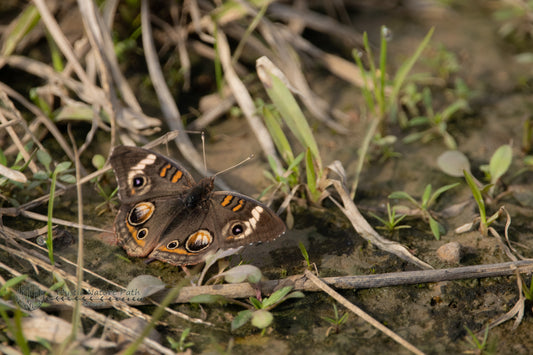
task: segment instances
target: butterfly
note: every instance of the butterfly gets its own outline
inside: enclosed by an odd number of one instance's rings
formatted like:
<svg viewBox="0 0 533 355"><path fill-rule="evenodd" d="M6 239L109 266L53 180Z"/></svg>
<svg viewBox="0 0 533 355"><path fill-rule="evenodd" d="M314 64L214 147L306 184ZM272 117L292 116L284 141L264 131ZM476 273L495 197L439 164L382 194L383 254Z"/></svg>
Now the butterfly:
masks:
<svg viewBox="0 0 533 355"><path fill-rule="evenodd" d="M127 146L118 146L113 149L110 161L115 173L119 189L120 207L113 226L119 243L126 251L129 256L155 259L175 265L188 265L202 262L209 253L222 249L230 249L258 242L273 240L285 233L286 227L282 220L268 207L246 195L227 191L214 191L214 176L204 178L196 182L188 171L172 159L147 149Z"/></svg>

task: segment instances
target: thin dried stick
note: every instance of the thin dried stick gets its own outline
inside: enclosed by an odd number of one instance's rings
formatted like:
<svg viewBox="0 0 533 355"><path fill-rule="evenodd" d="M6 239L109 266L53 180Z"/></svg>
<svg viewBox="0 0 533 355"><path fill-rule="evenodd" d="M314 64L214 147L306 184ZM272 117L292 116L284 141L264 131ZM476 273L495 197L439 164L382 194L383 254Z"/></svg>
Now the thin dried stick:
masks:
<svg viewBox="0 0 533 355"><path fill-rule="evenodd" d="M415 354L424 354L424 353L388 328L349 301L330 287L307 269L305 272L305 276L318 286L318 287L344 306L361 318L401 345Z"/></svg>
<svg viewBox="0 0 533 355"><path fill-rule="evenodd" d="M524 274L529 274L533 272L533 260L522 260L522 261L480 265L434 270L426 270L377 274L328 277L321 279L328 285L337 289L361 289L430 283L477 278L497 277L514 275L515 273ZM246 298L257 295L257 289L248 283L212 285L200 286L186 286L181 289L180 294L176 299L174 303L187 303L193 297L204 294L219 295L230 298ZM276 290L284 286L293 286L293 290L315 292L320 290L317 286L303 275L294 275L283 279L265 281L261 283L261 292L265 295L270 295ZM131 301L129 305L146 305L151 303L147 301ZM104 301L98 307L106 308L113 305Z"/></svg>

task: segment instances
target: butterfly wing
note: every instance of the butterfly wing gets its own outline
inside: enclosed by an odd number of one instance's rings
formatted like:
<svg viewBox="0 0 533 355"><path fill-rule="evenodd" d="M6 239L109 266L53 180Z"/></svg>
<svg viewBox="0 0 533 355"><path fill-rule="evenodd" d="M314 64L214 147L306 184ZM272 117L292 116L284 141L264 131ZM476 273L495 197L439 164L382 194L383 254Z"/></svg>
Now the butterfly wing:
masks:
<svg viewBox="0 0 533 355"><path fill-rule="evenodd" d="M120 208L115 220L115 233L118 240L118 244L124 248L129 256L138 257L147 257L157 245L164 232L172 221L176 219L180 212L184 210L183 199L168 196L155 199L147 199L136 203L128 204L123 204Z"/></svg>
<svg viewBox="0 0 533 355"><path fill-rule="evenodd" d="M119 198L122 203L129 203L142 200L149 196L152 198L171 195L180 194L189 189L194 185L195 181L185 168L176 162L164 156L149 150L137 147L123 146L118 146L114 148L110 158L110 162L114 170L119 188Z"/></svg>
<svg viewBox="0 0 533 355"><path fill-rule="evenodd" d="M130 256L144 257L148 255L157 244L162 233L175 216L183 208L183 198L194 184L194 180L190 174L176 162L166 157L146 149L136 147L117 146L113 150L110 161L115 173L119 189L119 197L121 204L114 223L118 244L122 246Z"/></svg>
<svg viewBox="0 0 533 355"><path fill-rule="evenodd" d="M185 211L180 215L169 225L160 242L149 256L162 261L176 265L195 264L204 261L209 252L214 252L220 249L228 249L259 242L273 240L285 233L286 227L282 220L271 210L266 206L247 196L231 192L218 191L210 194L209 199L194 209Z"/></svg>

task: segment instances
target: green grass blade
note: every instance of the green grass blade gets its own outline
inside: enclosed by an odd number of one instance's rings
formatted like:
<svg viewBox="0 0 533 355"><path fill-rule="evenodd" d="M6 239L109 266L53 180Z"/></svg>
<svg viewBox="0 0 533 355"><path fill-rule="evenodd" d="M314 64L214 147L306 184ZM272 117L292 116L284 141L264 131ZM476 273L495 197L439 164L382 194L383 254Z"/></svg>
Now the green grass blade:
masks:
<svg viewBox="0 0 533 355"><path fill-rule="evenodd" d="M22 312L18 307L14 309L13 316L13 324L11 321L7 313L4 308L4 306L0 306L0 314L3 319L8 330L12 335L15 341L19 347L22 354L27 355L31 354L29 345L27 340L23 333L22 322Z"/></svg>
<svg viewBox="0 0 533 355"><path fill-rule="evenodd" d="M280 78L267 71L266 72L270 79L270 85L265 85L266 90L268 95L279 112L284 121L295 136L305 148L309 148L314 157L320 172L322 164L319 152L318 146L315 140L310 127L296 100L290 91Z"/></svg>
<svg viewBox="0 0 533 355"><path fill-rule="evenodd" d="M428 206L431 206L440 196L440 195L449 190L461 184L459 183L453 183L455 184L451 184L443 186L436 190L431 197L431 198L428 203Z"/></svg>
<svg viewBox="0 0 533 355"><path fill-rule="evenodd" d="M7 56L11 55L14 51L17 45L24 37L28 32L36 26L40 19L40 15L37 9L34 5L31 5L26 8L16 20L16 24L13 29L6 38L2 50L2 55Z"/></svg>
<svg viewBox="0 0 533 355"><path fill-rule="evenodd" d="M486 225L487 222L486 217L486 210L483 198L480 190L474 180L471 174L465 170L463 170L463 173L465 177L466 181L470 188L472 192L474 198L478 206L482 225Z"/></svg>
<svg viewBox="0 0 533 355"><path fill-rule="evenodd" d="M431 184L427 184L429 185L426 185L422 198L422 206L425 210L426 209L429 207L428 203L430 199L432 188Z"/></svg>
<svg viewBox="0 0 533 355"><path fill-rule="evenodd" d="M362 92L366 103L366 105L371 112L374 112L374 108L375 108L371 90L369 88L367 76L368 76L366 71L363 65L360 56L362 53L355 49L352 51L352 55L360 71L363 82Z"/></svg>
<svg viewBox="0 0 533 355"><path fill-rule="evenodd" d="M276 147L280 153L284 161L288 164L294 160L294 155L289 142L272 110L265 105L263 107L263 116L268 130L271 136Z"/></svg>
<svg viewBox="0 0 533 355"><path fill-rule="evenodd" d="M48 250L49 259L51 264L54 265L53 244L53 238L52 223L54 203L55 197L55 193L57 178L59 173L57 169L53 172L52 176L50 190L50 198L48 202L47 235L47 239L46 243Z"/></svg>
<svg viewBox="0 0 533 355"><path fill-rule="evenodd" d="M380 61L380 74L379 97L378 101L380 105L380 117L384 117L383 116L386 110L385 85L386 72L387 50L387 43L386 34L388 30L385 26L381 26L381 38Z"/></svg>
<svg viewBox="0 0 533 355"><path fill-rule="evenodd" d="M430 228L436 240L440 240L440 226L438 222L433 218L430 215L429 218L429 222Z"/></svg>
<svg viewBox="0 0 533 355"><path fill-rule="evenodd" d="M407 193L403 191L395 191L388 196L389 199L405 199L409 201L415 205L415 206L420 207L420 204L411 196Z"/></svg>

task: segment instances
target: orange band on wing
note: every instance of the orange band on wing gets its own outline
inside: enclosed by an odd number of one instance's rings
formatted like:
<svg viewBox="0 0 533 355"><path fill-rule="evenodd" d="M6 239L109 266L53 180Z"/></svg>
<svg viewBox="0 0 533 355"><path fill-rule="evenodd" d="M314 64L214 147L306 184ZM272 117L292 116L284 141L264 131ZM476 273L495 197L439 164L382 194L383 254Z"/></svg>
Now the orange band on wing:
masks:
<svg viewBox="0 0 533 355"><path fill-rule="evenodd" d="M173 176L171 180L172 183L175 183L179 181L183 175L182 171L180 170L178 170Z"/></svg>
<svg viewBox="0 0 533 355"><path fill-rule="evenodd" d="M162 168L160 172L160 176L163 177L165 177L167 173L168 169L172 168L171 167L171 164L168 164Z"/></svg>
<svg viewBox="0 0 533 355"><path fill-rule="evenodd" d="M194 254L189 252L182 248L170 249L169 249L165 246L161 246L163 247L158 248L158 250L163 252L174 253L184 255L194 255Z"/></svg>
<svg viewBox="0 0 533 355"><path fill-rule="evenodd" d="M222 206L225 207L229 205L233 199L233 196L231 195L226 195L222 202L221 203Z"/></svg>
<svg viewBox="0 0 533 355"><path fill-rule="evenodd" d="M243 208L245 201L242 199L241 198L238 202L238 203L234 208L233 206L232 211L236 212Z"/></svg>
<svg viewBox="0 0 533 355"><path fill-rule="evenodd" d="M137 234L138 230L134 227L130 225L130 224L126 222L126 225L128 229L130 234L134 239L137 245L141 246L139 247L144 247L147 241L140 239L137 238Z"/></svg>

